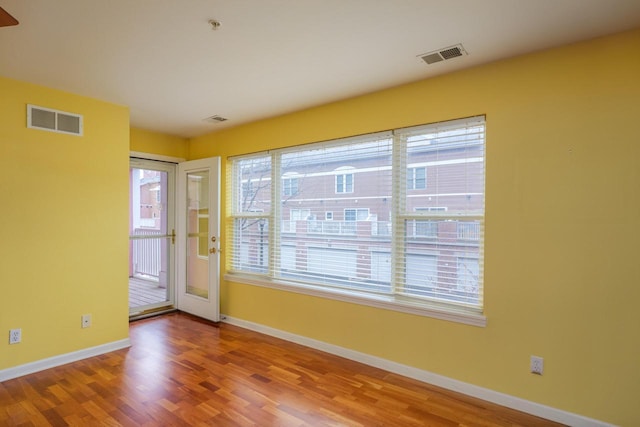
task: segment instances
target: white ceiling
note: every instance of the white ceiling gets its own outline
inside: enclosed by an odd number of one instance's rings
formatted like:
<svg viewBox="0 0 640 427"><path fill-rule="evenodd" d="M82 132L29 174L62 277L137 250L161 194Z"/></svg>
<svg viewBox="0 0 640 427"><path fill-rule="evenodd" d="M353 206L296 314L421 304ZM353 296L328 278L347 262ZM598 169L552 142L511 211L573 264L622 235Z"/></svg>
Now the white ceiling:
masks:
<svg viewBox="0 0 640 427"><path fill-rule="evenodd" d="M20 21L19 26L0 28L0 75L129 106L132 126L185 137L195 136L228 127L366 93L511 56L640 27L640 0L107 0L0 0L0 5ZM470 55L428 66L416 56L421 54L460 43ZM215 114L229 119L217 125L203 120ZM213 18L223 25L214 32L208 23Z"/></svg>

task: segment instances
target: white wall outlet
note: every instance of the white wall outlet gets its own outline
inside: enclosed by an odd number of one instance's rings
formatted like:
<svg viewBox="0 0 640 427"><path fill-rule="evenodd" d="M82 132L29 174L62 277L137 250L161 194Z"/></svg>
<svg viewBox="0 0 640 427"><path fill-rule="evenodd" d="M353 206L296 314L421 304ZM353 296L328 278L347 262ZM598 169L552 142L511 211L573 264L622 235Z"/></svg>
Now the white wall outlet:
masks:
<svg viewBox="0 0 640 427"><path fill-rule="evenodd" d="M9 332L9 344L16 344L21 342L21 329L19 328L17 329L11 329Z"/></svg>
<svg viewBox="0 0 640 427"><path fill-rule="evenodd" d="M543 365L544 361L542 357L532 355L530 358L530 372L534 374L541 375L543 374Z"/></svg>
<svg viewBox="0 0 640 427"><path fill-rule="evenodd" d="M87 328L91 326L91 314L86 314L81 316L81 327L83 328Z"/></svg>

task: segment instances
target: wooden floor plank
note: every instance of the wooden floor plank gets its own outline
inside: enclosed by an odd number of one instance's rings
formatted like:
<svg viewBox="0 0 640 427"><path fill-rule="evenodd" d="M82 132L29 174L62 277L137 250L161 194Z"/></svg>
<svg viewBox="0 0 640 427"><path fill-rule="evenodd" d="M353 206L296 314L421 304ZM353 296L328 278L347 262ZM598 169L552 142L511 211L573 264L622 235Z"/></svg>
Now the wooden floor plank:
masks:
<svg viewBox="0 0 640 427"><path fill-rule="evenodd" d="M157 281L147 280L134 277L129 277L129 308L132 309L148 305L167 301L167 289L159 285Z"/></svg>
<svg viewBox="0 0 640 427"><path fill-rule="evenodd" d="M269 426L463 426L471 427L554 426L558 424L439 388L405 377L271 337L226 324L214 324L179 312L132 323L130 331L132 347L0 383L0 426L59 426L82 425L118 426Z"/></svg>

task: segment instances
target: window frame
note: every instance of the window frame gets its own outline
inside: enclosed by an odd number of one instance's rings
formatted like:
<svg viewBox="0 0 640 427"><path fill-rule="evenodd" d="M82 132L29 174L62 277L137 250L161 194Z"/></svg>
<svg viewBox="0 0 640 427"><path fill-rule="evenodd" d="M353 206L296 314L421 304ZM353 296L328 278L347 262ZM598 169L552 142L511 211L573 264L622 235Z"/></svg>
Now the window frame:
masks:
<svg viewBox="0 0 640 427"><path fill-rule="evenodd" d="M376 294L345 288L329 288L314 283L294 282L280 278L276 272L279 262L273 252L269 256L270 260L268 274L255 274L243 271L234 271L230 262L225 275L226 280L311 295L441 319L482 327L486 326L486 318L483 312L482 289L484 285L482 279L484 268L484 237L481 230L480 251L480 284L479 305L473 306L440 300L419 299L394 291L392 295ZM396 259L404 260L407 249L399 243L410 236L405 236L405 225L412 221L439 220L450 220L454 214L438 212L431 214L423 212L407 212L400 204L399 200L407 200L407 176L409 169L406 165L406 138L402 135L407 128L401 130L385 132L393 141L393 208L389 219L393 218L391 234L392 274L395 270ZM281 199L283 201L284 185L271 186L271 200L276 201L269 215L269 248L280 248ZM247 155L230 157L232 161L249 157L271 156L271 182L288 178L281 175L281 156L292 152L309 150L310 144ZM335 194L350 194L354 192L354 172L346 171L352 167L344 166L335 170ZM444 123L451 126L456 122L467 122L469 126L482 127L482 206L484 206L485 185L484 180L486 122L483 115L474 118L456 120ZM484 207L481 214L463 216L464 220L478 221L482 230L484 226ZM233 225L233 220L246 214L231 212L227 214L232 220L227 223ZM337 140L336 145L347 144L356 137ZM346 193L348 186L347 175L351 176L351 192ZM226 193L232 198L235 193L233 188ZM415 128L427 128L433 125L422 125ZM232 236L234 231L228 229L228 236ZM232 199L228 206L233 207L235 203ZM338 175L343 177L339 187ZM363 136L372 138L377 134ZM392 279L392 290L396 289ZM228 182L235 182L233 176ZM426 186L426 167L425 169L425 188ZM413 177L415 185L415 167Z"/></svg>
<svg viewBox="0 0 640 427"><path fill-rule="evenodd" d="M289 197L296 196L299 191L299 184L298 177L286 176L282 178L283 187L282 194Z"/></svg>
<svg viewBox="0 0 640 427"><path fill-rule="evenodd" d="M407 170L407 190L425 190L427 187L427 172L426 167L422 166L418 166L416 167L409 167ZM423 170L424 178L418 178L417 175L418 170ZM422 181L422 186L418 186L418 182Z"/></svg>
<svg viewBox="0 0 640 427"><path fill-rule="evenodd" d="M345 223L346 221L353 222L360 221L364 221L371 215L370 210L370 208L344 208L343 211L344 219ZM347 217L347 213L351 214L352 212L354 215L354 219L348 219ZM366 212L366 216L364 216L364 220L361 216L360 213L364 213L362 212Z"/></svg>
<svg viewBox="0 0 640 427"><path fill-rule="evenodd" d="M355 178L354 173L346 173L336 174L335 179L335 194L353 194L355 189ZM339 182L339 178L342 178L341 182Z"/></svg>

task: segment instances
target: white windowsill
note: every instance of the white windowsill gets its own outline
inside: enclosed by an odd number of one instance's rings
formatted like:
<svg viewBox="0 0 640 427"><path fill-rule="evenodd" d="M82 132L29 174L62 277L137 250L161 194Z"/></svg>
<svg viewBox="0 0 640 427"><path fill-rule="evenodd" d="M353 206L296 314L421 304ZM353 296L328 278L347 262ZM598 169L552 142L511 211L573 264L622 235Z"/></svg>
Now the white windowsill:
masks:
<svg viewBox="0 0 640 427"><path fill-rule="evenodd" d="M399 300L391 296L367 294L356 291L337 289L327 289L319 286L295 284L282 280L272 279L248 274L226 273L224 279L233 282L258 286L325 298L358 304L443 320L481 327L486 327L487 319L483 314L462 308L435 304L430 305Z"/></svg>

